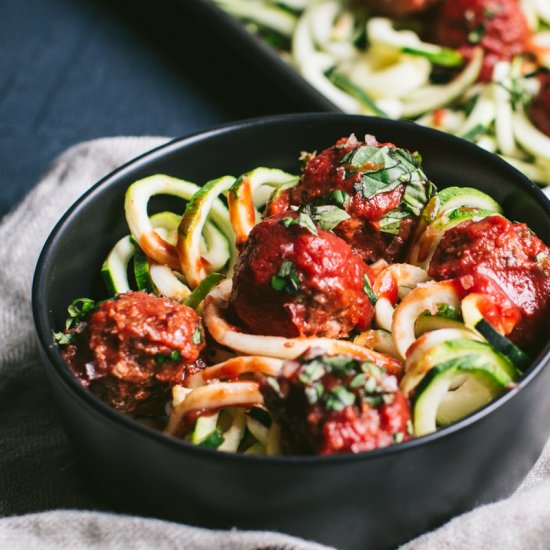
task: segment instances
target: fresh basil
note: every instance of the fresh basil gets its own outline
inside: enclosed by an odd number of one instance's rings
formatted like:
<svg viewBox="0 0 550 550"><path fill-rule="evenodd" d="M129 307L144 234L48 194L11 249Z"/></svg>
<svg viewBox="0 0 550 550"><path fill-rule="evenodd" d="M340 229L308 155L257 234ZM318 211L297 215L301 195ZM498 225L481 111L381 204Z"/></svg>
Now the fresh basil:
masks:
<svg viewBox="0 0 550 550"><path fill-rule="evenodd" d="M203 340L203 336L201 330L200 325L197 325L192 335L192 343L196 345L202 344Z"/></svg>
<svg viewBox="0 0 550 550"><path fill-rule="evenodd" d="M289 260L284 260L281 265L277 274L277 275L272 276L271 283L272 288L277 291L283 291L283 290L289 294L295 294L300 288L300 280L293 262Z"/></svg>
<svg viewBox="0 0 550 550"><path fill-rule="evenodd" d="M342 386L336 386L329 391L327 396L325 400L325 406L328 410L343 411L347 406L351 406L355 403L356 397L354 393L348 390Z"/></svg>
<svg viewBox="0 0 550 550"><path fill-rule="evenodd" d="M370 303L374 306L376 303L378 299L372 288L368 275L364 274L363 279L363 290L369 299Z"/></svg>
<svg viewBox="0 0 550 550"><path fill-rule="evenodd" d="M392 210L386 214L382 217L379 223L379 228L381 232L398 235L400 231L401 223L405 218L410 217L410 214L400 208L397 208Z"/></svg>
<svg viewBox="0 0 550 550"><path fill-rule="evenodd" d="M303 211L313 223L325 231L331 231L342 222L350 218L350 215L344 210L335 205L328 204L322 205L315 205L309 204L304 207Z"/></svg>
<svg viewBox="0 0 550 550"><path fill-rule="evenodd" d="M296 218L290 216L282 218L279 223L280 223L286 228L294 226L298 226L308 230L311 234L316 235L318 234L317 229L312 218L307 211L300 211Z"/></svg>

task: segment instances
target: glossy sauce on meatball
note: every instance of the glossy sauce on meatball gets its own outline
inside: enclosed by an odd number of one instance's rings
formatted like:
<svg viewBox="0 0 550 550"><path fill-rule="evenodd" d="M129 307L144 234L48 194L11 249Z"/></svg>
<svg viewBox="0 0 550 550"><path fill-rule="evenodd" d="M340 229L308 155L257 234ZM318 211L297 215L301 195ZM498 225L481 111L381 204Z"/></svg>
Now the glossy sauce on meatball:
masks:
<svg viewBox="0 0 550 550"><path fill-rule="evenodd" d="M522 347L528 347L535 343L540 336L547 334L550 309L550 249L524 224L511 222L501 216L491 216L479 221L467 221L447 231L438 246L429 267L428 274L438 280L455 279L463 293L478 292L487 293L493 297L496 304L500 301L501 314L506 314L507 300L519 311L520 319L509 338Z"/></svg>
<svg viewBox="0 0 550 550"><path fill-rule="evenodd" d="M86 321L84 330L78 335L74 343L64 348L63 355L70 368L81 382L102 399L115 408L127 412L153 413L161 411L171 386L182 382L187 374L190 366L197 362L204 343L199 317L193 309L170 300L139 292L128 292L101 303Z"/></svg>
<svg viewBox="0 0 550 550"><path fill-rule="evenodd" d="M527 22L518 0L450 0L443 3L435 22L435 40L442 45L459 49L468 60L476 46L481 46L484 51L484 57L482 69L479 77L479 81L491 81L494 66L500 60L510 60L515 56L526 51L529 32Z"/></svg>
<svg viewBox="0 0 550 550"><path fill-rule="evenodd" d="M373 314L373 308L365 291L365 277L371 282L372 275L370 270L343 240L329 232L301 225L294 212L268 218L253 228L235 267L230 305L241 323L250 331L257 334L291 337L308 336L346 337L354 330L363 330L369 327Z"/></svg>

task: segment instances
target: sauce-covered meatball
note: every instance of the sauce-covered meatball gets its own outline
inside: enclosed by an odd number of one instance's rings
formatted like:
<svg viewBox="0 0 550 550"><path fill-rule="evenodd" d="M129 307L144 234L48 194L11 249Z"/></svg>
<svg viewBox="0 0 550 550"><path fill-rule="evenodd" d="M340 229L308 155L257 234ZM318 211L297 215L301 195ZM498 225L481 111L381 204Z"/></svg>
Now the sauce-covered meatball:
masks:
<svg viewBox="0 0 550 550"><path fill-rule="evenodd" d="M230 304L240 322L250 331L257 334L291 337L304 336L346 337L354 330L363 330L369 327L373 314L373 308L365 291L366 280L371 281L371 271L343 240L332 234L305 223L294 212L286 214L268 218L253 228L235 266Z"/></svg>
<svg viewBox="0 0 550 550"><path fill-rule="evenodd" d="M493 296L495 305L500 307L502 315L506 315L507 300L519 311L519 321L510 335L510 339L522 347L529 347L536 342L539 336L546 335L548 330L548 317L550 313L550 249L524 224L511 222L501 216L491 216L479 221L467 221L447 231L437 248L429 267L428 274L436 279L455 279L465 293L480 292Z"/></svg>
<svg viewBox="0 0 550 550"><path fill-rule="evenodd" d="M529 114L535 125L539 130L548 136L550 136L550 72L545 72L538 75L540 83L540 90L531 103L529 109Z"/></svg>
<svg viewBox="0 0 550 550"><path fill-rule="evenodd" d="M397 378L385 373L384 369L370 362L343 355L333 356L320 355L310 351L297 360L287 362L276 380L268 380L262 384L262 391L267 408L282 428L282 442L284 451L290 454L316 454L327 455L345 452L359 452L387 446L410 438L410 404L398 388Z"/></svg>
<svg viewBox="0 0 550 550"><path fill-rule="evenodd" d="M85 322L73 342L64 349L63 354L69 366L82 383L111 406L121 411L154 414L161 412L172 385L182 383L189 369L198 359L204 343L199 317L193 309L170 300L141 292L128 292L101 303Z"/></svg>
<svg viewBox="0 0 550 550"><path fill-rule="evenodd" d="M494 66L500 60L511 60L514 56L525 52L529 33L527 22L518 0L448 0L443 3L435 23L435 40L440 44L459 49L467 59L471 57L473 50L476 46L481 46L485 53L479 80L484 81L491 81Z"/></svg>
<svg viewBox="0 0 550 550"><path fill-rule="evenodd" d="M312 157L307 163L298 185L288 191L285 200L280 196L268 206L268 213L275 214L291 205L297 206L312 205L331 205L340 207L344 212L344 219L334 227L334 232L348 243L363 260L370 263L382 258L388 261L402 261L421 210L433 193L433 186L421 169L419 156L388 143L382 144L369 135L364 143L352 136L340 140L333 146Z"/></svg>

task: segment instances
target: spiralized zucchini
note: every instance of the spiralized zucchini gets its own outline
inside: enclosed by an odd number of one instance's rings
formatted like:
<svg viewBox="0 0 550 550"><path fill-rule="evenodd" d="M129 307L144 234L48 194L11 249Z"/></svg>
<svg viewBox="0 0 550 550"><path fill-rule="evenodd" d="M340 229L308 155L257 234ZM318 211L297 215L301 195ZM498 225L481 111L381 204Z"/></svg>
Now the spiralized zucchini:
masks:
<svg viewBox="0 0 550 550"><path fill-rule="evenodd" d="M276 169L260 167L238 177L226 176L207 182L203 187L164 175L150 176L131 185L126 196L126 214L131 233L117 242L103 264L102 272L111 295L136 288L148 291L143 278L155 294L182 302L200 311L208 336L209 366L187 376L183 385L173 386L165 433L199 445L248 454L275 454L281 451L280 428L266 412L258 378L276 378L287 360L293 360L311 348L330 356L342 355L366 361L401 379L400 389L412 401L415 435L424 435L468 415L513 386L520 375L516 365L526 365L527 357L511 360L492 344L502 337L505 348L513 346L502 336L492 337L486 328L478 330L485 294L459 295L453 281L432 281L427 273L434 250L449 229L464 221L502 214L499 204L477 189L452 187L441 190L430 199L422 211L410 248L408 263L389 264L382 259L370 266L374 277L365 290L375 311L372 329L356 335L353 341L318 337L294 338L255 335L237 327L227 310L232 287L231 271L235 257L235 246L244 244L251 229L262 220L265 205L274 194L295 185L298 177ZM184 213L162 212L151 215L146 211L150 196L170 193L188 201ZM516 321L508 318L506 327L497 327L503 335L511 331ZM135 282L130 276L134 262ZM189 417L194 423L189 430Z"/></svg>
<svg viewBox="0 0 550 550"><path fill-rule="evenodd" d="M524 0L521 5L532 33L530 40L533 56L529 59L519 56L510 62L500 62L495 65L492 82L476 83L483 61L483 51L479 47L468 63L464 64L461 54L457 51L422 41L414 28L396 29L392 19L369 16L361 2L334 0L297 0L282 2L271 0L214 0L221 8L239 19L252 31L274 44L281 56L301 74L305 80L334 104L340 111L414 120L420 124L441 130L469 140L497 154L541 185L550 185L549 138L536 129L525 113L525 107L538 91L538 84L535 73L538 68L550 68L550 8L547 0ZM440 84L431 80L437 66L457 68L457 73L448 83Z"/></svg>

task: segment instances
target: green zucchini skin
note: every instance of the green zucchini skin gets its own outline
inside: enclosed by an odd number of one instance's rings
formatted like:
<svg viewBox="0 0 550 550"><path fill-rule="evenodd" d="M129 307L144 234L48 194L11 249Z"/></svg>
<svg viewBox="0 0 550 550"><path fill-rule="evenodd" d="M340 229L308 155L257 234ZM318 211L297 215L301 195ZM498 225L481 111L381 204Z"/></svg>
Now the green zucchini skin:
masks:
<svg viewBox="0 0 550 550"><path fill-rule="evenodd" d="M531 358L508 339L493 328L491 324L485 319L481 319L475 326L476 330L497 350L508 358L518 369L525 370L531 363Z"/></svg>
<svg viewBox="0 0 550 550"><path fill-rule="evenodd" d="M491 402L500 395L514 386L516 379L509 376L509 371L502 368L500 364L491 362L484 356L477 354L468 354L448 360L435 366L426 374L417 387L412 397L412 403L415 435L420 436L436 431L438 427L446 426L473 413Z"/></svg>

